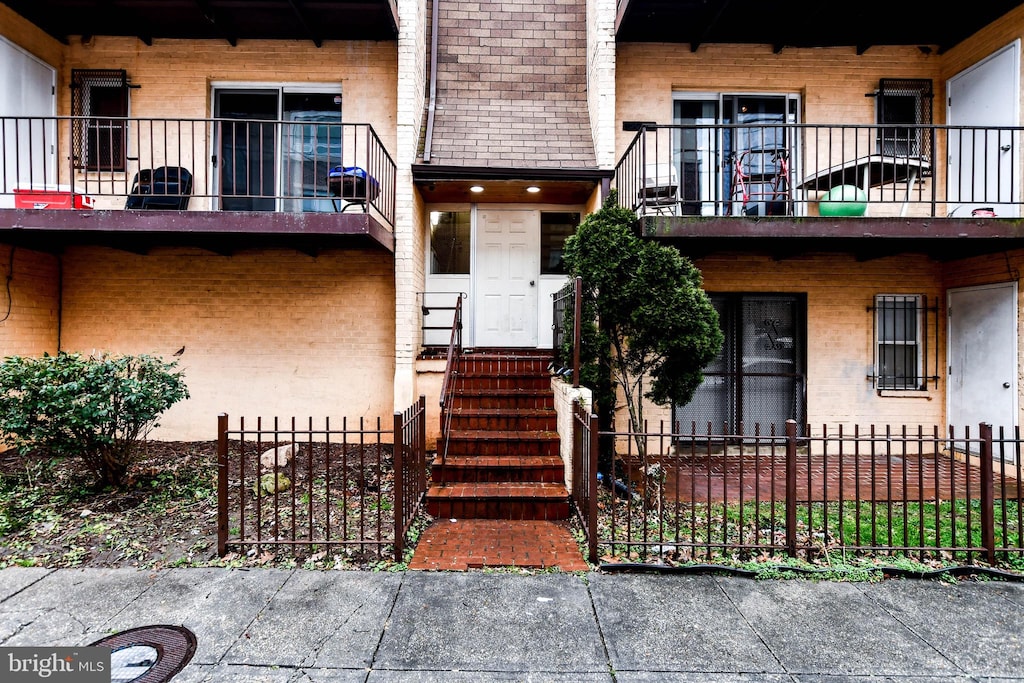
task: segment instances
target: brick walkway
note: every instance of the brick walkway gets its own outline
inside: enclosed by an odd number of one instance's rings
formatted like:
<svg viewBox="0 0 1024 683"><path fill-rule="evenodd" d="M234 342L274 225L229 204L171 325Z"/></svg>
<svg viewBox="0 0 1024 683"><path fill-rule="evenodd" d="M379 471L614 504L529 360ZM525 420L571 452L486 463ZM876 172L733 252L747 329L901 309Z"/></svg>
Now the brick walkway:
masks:
<svg viewBox="0 0 1024 683"><path fill-rule="evenodd" d="M797 459L796 495L799 500L828 501L859 499L881 501L951 499L979 496L981 475L978 468L948 457L918 456L851 455L824 457L802 455ZM780 456L718 456L688 457L662 461L666 468L665 495L667 499L691 502L753 500L785 500L785 458ZM1005 473L997 472L994 477L994 497L1016 499L1021 496L1015 465L1007 465ZM635 470L631 477L635 483L643 479Z"/></svg>
<svg viewBox="0 0 1024 683"><path fill-rule="evenodd" d="M487 567L557 568L563 571L585 571L589 568L565 522L526 520L467 519L457 520L439 519L433 523L422 533L409 568L413 570L445 570L462 571Z"/></svg>

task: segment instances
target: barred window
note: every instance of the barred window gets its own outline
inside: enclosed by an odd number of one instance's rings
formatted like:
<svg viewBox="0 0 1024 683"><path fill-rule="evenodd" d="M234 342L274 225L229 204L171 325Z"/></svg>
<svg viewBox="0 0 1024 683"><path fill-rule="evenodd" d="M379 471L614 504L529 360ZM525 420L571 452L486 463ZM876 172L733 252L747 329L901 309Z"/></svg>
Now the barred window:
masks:
<svg viewBox="0 0 1024 683"><path fill-rule="evenodd" d="M128 101L129 86L126 72L122 70L73 69L71 78L72 104L71 113L75 118L72 125L73 155L76 168L92 171L125 171L126 162Z"/></svg>
<svg viewBox="0 0 1024 683"><path fill-rule="evenodd" d="M877 389L904 390L926 390L923 347L925 318L923 297L919 295L898 295L884 294L875 296L875 385Z"/></svg>
<svg viewBox="0 0 1024 683"><path fill-rule="evenodd" d="M931 131L926 127L932 125L932 82L927 79L880 79L876 102L877 108L877 123L881 126L878 131L877 152L889 156L930 159Z"/></svg>

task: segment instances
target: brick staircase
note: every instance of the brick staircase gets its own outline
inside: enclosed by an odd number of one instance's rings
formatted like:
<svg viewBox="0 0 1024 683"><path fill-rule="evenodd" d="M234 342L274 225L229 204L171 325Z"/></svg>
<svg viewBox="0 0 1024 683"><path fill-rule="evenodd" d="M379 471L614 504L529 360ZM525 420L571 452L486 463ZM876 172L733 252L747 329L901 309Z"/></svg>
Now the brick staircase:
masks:
<svg viewBox="0 0 1024 683"><path fill-rule="evenodd" d="M446 409L451 414L442 417L443 428L431 474L432 484L426 496L427 512L435 517L459 519L566 520L570 513L569 498L564 483L564 469L559 453L559 439L548 370L549 354L516 351L488 351L466 352L458 359L454 377L454 395Z"/></svg>

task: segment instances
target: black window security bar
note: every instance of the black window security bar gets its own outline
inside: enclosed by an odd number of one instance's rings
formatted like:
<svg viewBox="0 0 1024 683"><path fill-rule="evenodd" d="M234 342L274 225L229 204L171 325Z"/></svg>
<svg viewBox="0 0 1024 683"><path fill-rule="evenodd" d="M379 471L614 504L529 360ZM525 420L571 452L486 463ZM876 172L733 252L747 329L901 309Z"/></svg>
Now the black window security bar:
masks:
<svg viewBox="0 0 1024 683"><path fill-rule="evenodd" d="M71 77L71 109L74 119L72 126L72 152L75 168L91 171L124 171L126 166L127 131L128 101L129 84L126 71L114 69L73 69Z"/></svg>
<svg viewBox="0 0 1024 683"><path fill-rule="evenodd" d="M874 305L867 309L872 316L874 357L873 362L873 373L868 376L877 390L927 390L929 380L936 386L938 379L938 302L929 306L925 295L883 294L875 296Z"/></svg>
<svg viewBox="0 0 1024 683"><path fill-rule="evenodd" d="M932 159L931 146L931 129L918 127L932 125L932 107L933 97L932 82L927 79L880 79L877 97L877 122L881 127L878 132L877 150L880 154L897 157L917 157L927 160Z"/></svg>

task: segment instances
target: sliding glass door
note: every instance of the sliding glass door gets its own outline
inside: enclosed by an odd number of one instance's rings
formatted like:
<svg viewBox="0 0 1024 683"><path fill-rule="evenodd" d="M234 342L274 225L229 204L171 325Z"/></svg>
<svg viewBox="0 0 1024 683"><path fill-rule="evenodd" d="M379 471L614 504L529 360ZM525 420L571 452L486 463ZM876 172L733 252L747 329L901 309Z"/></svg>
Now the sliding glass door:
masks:
<svg viewBox="0 0 1024 683"><path fill-rule="evenodd" d="M785 124L797 123L798 99L793 95L768 95L675 93L673 124L677 126L673 141L673 158L680 181L681 209L683 215L769 215L792 212L791 191L795 142Z"/></svg>
<svg viewBox="0 0 1024 683"><path fill-rule="evenodd" d="M221 209L233 211L332 211L333 205L328 190L327 179L330 167L341 164L341 96L333 93L290 91L285 88L248 89L234 88L219 88L214 91L214 116L218 119L215 163Z"/></svg>

